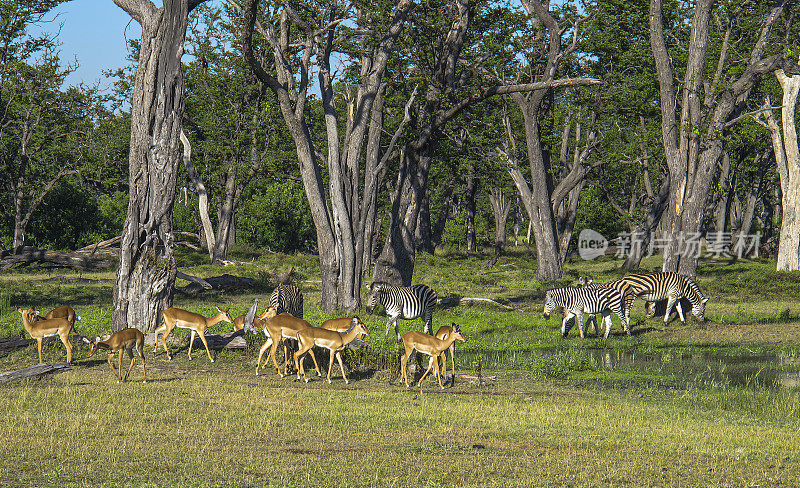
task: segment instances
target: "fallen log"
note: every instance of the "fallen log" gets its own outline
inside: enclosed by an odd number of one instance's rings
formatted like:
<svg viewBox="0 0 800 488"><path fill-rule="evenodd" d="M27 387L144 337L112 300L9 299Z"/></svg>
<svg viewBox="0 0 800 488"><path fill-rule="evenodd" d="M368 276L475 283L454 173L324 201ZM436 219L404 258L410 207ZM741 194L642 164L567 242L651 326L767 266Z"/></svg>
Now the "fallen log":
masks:
<svg viewBox="0 0 800 488"><path fill-rule="evenodd" d="M35 344L36 341L33 339L22 339L10 337L0 338L0 357L5 356L17 349L19 349Z"/></svg>
<svg viewBox="0 0 800 488"><path fill-rule="evenodd" d="M204 279L183 273L184 272L176 271L176 277L184 280L199 284L202 288L207 290L213 288L212 285L205 280Z"/></svg>
<svg viewBox="0 0 800 488"><path fill-rule="evenodd" d="M203 279L212 287L210 289L231 291L232 290L258 288L260 285L258 281L250 278L236 276L228 274ZM196 282L193 282L188 285L181 287L176 287L175 290L186 294L192 295L202 291L208 289Z"/></svg>
<svg viewBox="0 0 800 488"><path fill-rule="evenodd" d="M448 306L457 306L472 302L485 303L489 303L507 310L515 310L513 307L503 304L491 299L482 297L448 297L438 299L438 304Z"/></svg>
<svg viewBox="0 0 800 488"><path fill-rule="evenodd" d="M40 376L45 374L62 372L72 369L72 365L69 363L58 363L54 364L46 363L36 365L24 368L19 370L2 373L0 373L0 384L4 384L13 381L31 377Z"/></svg>
<svg viewBox="0 0 800 488"><path fill-rule="evenodd" d="M31 246L24 246L14 250L7 250L0 252L0 265L4 268L9 268L18 264L49 263L67 267L80 271L85 271L106 268L113 264L111 260L107 259L103 259L79 253L72 253L48 250Z"/></svg>

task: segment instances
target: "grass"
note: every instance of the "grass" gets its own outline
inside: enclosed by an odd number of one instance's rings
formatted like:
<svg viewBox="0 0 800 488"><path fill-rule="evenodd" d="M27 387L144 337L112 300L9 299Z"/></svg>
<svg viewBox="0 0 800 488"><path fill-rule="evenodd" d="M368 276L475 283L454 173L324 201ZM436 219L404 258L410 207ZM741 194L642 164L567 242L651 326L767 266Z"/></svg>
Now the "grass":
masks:
<svg viewBox="0 0 800 488"><path fill-rule="evenodd" d="M800 426L800 396L796 390L766 388L753 381L739 387L702 369L671 368L663 359L776 356L794 369L799 350L800 274L776 274L770 261L701 262L699 284L710 299L706 315L710 322L664 325L659 319L643 320L641 304L634 309L635 336L627 337L616 322L610 339L560 337L560 315L546 322L541 314L543 289L576 282L580 274L602 281L620 276L619 261L567 262L564 280L542 283L535 278L535 262L523 251L514 252L487 268L488 257L444 253L419 257L415 281L430 284L440 296L486 296L516 307L512 312L485 305L436 309L435 324L459 323L470 341L456 346L457 372L492 378L486 387L463 379L441 392L434 378L407 390L397 378L398 345L384 335L386 319L382 312L362 317L370 331L369 350L350 355L347 386L335 366L332 385L316 379L309 384L279 378L269 366L259 378L254 373L259 338L248 350L220 351L211 365L203 353L188 362L185 346L172 346L173 362L147 348L149 383L141 384L141 366L134 366L129 384L116 384L102 352L87 360L88 349L76 344L73 370L57 375L0 386L0 460L0 484L7 486L629 486L794 486L800 472L797 431ZM25 336L16 307L31 305L45 311L69 302L83 318L77 325L78 332L89 337L109 332L113 273L75 273L49 269L0 272L0 336ZM215 305L230 306L234 314L244 313L258 296L262 304L274 285L270 278L292 265L305 297L305 316L312 324L339 314L319 310L318 264L313 256L262 254L249 250L233 258L246 262L222 269L203 264L204 260L191 252L178 256L182 272L206 277L226 273L254 278L261 284L259 290L175 297L175 306L211 315ZM660 358L660 366L604 368L598 350L615 357ZM2 372L36 363L36 348L25 348L0 358ZM45 361L63 361L63 345L45 346ZM657 269L657 259L647 258L644 269ZM401 321L401 331L422 326ZM226 324L215 327L214 332L230 330Z"/></svg>

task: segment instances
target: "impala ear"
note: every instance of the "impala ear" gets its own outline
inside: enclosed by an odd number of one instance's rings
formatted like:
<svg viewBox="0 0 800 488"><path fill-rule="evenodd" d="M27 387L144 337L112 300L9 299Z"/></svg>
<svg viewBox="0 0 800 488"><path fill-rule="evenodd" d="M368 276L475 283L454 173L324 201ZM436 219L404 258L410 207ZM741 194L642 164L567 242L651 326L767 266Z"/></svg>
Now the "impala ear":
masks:
<svg viewBox="0 0 800 488"><path fill-rule="evenodd" d="M351 321L351 327L354 327L358 325L359 324L359 320L358 317L353 317Z"/></svg>
<svg viewBox="0 0 800 488"><path fill-rule="evenodd" d="M84 337L83 336L83 341L86 343L91 343L91 342L88 338Z"/></svg>

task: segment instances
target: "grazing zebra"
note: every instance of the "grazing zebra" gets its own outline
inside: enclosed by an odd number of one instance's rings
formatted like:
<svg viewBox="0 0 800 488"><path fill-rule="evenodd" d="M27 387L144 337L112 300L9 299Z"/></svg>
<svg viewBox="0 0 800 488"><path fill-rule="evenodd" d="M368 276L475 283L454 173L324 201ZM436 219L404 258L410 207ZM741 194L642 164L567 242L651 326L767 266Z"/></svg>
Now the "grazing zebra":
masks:
<svg viewBox="0 0 800 488"><path fill-rule="evenodd" d="M432 335L432 308L438 299L436 293L426 285L420 284L409 287L394 286L384 282L374 282L369 285L369 293L366 310L370 316L379 303L384 305L386 312L390 319L387 323L385 336L388 336L390 327L394 325L397 341L402 340L397 325L397 319L414 320L422 315L425 323L424 332Z"/></svg>
<svg viewBox="0 0 800 488"><path fill-rule="evenodd" d="M632 305L637 295L631 285L623 280L615 280L600 284L593 284L592 278L579 277L579 282L581 287L595 288L600 286L613 288L617 290L622 297L624 314L627 322L630 325L630 313ZM594 325L594 329L596 332L597 324L595 315L591 314L588 320L592 320ZM630 335L630 328L626 328L626 332Z"/></svg>
<svg viewBox="0 0 800 488"><path fill-rule="evenodd" d="M680 320L685 323L685 319L680 301L681 298L687 298L692 304L692 313L700 322L704 322L705 303L709 300L701 292L696 282L692 279L674 272L658 272L650 274L633 274L620 279L630 285L635 295L642 298L647 302L654 302L666 299L667 303L664 320L667 324L673 306L676 306ZM646 308L649 318L653 316L655 309L655 304L647 303Z"/></svg>
<svg viewBox="0 0 800 488"><path fill-rule="evenodd" d="M270 297L269 304L269 308L277 309L275 314L288 313L297 318L303 319L303 295L297 286L290 284L281 284L276 287Z"/></svg>
<svg viewBox="0 0 800 488"><path fill-rule="evenodd" d="M544 316L548 319L553 310L559 307L564 307L564 317L562 323L562 336L566 337L569 330L567 323L570 318L575 317L579 328L580 338L585 337L582 319L583 313L592 314L600 313L606 324L604 338L608 338L612 324L610 312L617 313L625 329L629 333L629 324L625 316L621 293L612 287L597 286L584 288L572 287L567 287L548 290L545 295Z"/></svg>

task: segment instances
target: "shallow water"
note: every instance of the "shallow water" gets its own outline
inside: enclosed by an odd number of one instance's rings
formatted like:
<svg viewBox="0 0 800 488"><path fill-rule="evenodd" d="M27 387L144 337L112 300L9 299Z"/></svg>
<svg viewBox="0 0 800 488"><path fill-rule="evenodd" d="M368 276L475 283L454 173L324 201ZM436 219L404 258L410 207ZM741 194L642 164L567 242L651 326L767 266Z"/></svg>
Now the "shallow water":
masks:
<svg viewBox="0 0 800 488"><path fill-rule="evenodd" d="M475 368L479 362L482 369L529 369L536 356L552 356L556 354L573 354L589 362L592 368L601 371L630 372L634 382L640 377L642 383L655 383L681 387L687 386L712 387L762 387L780 389L791 389L800 386L800 358L764 355L734 356L717 353L663 351L655 353L626 352L601 349L574 349L566 352L548 348L543 349L516 351L497 351L486 353L456 353L456 362L467 368Z"/></svg>

